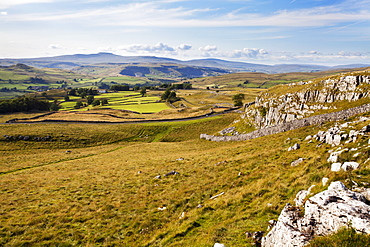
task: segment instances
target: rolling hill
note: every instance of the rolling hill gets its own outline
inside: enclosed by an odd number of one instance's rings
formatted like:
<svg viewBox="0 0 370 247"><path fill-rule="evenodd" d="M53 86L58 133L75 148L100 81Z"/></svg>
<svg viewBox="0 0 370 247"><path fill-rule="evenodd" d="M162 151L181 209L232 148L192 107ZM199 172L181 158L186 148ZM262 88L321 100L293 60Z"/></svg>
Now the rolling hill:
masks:
<svg viewBox="0 0 370 247"><path fill-rule="evenodd" d="M0 59L0 65L10 65L19 63L23 63L28 65L37 67L60 68L69 69L83 65L88 65L105 63L128 64L165 64L169 63L174 64L180 64L189 66L193 66L213 68L228 70L231 72L244 71L254 72L275 73L300 72L320 71L325 70L343 68L361 67L370 66L361 64L355 65L345 65L333 67L318 65L281 64L275 65L268 65L240 62L227 61L218 59L200 59L185 61L175 59L151 56L122 56L109 53L100 53L96 54L82 54L66 55L51 57L32 58L22 59Z"/></svg>

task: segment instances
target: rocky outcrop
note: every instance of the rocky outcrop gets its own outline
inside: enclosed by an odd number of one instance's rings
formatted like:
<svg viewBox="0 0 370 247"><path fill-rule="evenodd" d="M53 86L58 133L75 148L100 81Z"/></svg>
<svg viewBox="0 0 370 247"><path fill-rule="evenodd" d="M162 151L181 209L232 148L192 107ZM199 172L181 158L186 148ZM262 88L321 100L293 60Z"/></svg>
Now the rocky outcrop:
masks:
<svg viewBox="0 0 370 247"><path fill-rule="evenodd" d="M353 227L356 231L363 233L370 234L370 208L365 197L361 194L347 189L340 181L331 183L328 189L311 197L305 201L304 208L304 213L303 217L300 207L287 204L282 211L275 226L272 229L262 240L262 247L297 247L306 245L310 240L319 235L327 235L336 231L342 227L349 226ZM299 196L299 202L302 202L302 196Z"/></svg>
<svg viewBox="0 0 370 247"><path fill-rule="evenodd" d="M370 111L370 104L360 106L336 112L313 116L302 119L296 120L289 122L284 123L270 127L256 130L246 134L241 134L233 136L217 136L205 134L201 134L199 138L214 141L237 141L248 140L264 136L283 132L307 126L321 124L325 122L342 120L347 118L361 113L365 113ZM354 136L354 133L349 133Z"/></svg>
<svg viewBox="0 0 370 247"><path fill-rule="evenodd" d="M334 79L329 79L318 82L309 82L293 83L286 86L288 91L294 91L279 96L273 93L269 93L261 94L256 100L254 106L246 108L246 114L242 117L258 128L263 128L303 118L313 114L316 110L323 109L335 109L335 106L327 105L334 102L346 100L349 101L355 101L370 95L364 85L370 84L370 76L360 75L349 75ZM306 85L302 90L301 85Z"/></svg>

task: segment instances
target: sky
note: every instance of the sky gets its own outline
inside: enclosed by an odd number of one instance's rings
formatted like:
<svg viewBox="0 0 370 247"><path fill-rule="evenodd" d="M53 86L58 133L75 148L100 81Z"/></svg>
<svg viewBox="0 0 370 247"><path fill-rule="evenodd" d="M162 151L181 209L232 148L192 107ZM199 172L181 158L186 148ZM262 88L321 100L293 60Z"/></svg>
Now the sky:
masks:
<svg viewBox="0 0 370 247"><path fill-rule="evenodd" d="M127 56L151 56L166 57L184 60L211 58L265 64L316 64L331 65L354 64L370 64L370 0L226 0L222 1L210 0L96 0L0 0L0 58L19 58L42 57L75 54L91 54L106 52Z"/></svg>

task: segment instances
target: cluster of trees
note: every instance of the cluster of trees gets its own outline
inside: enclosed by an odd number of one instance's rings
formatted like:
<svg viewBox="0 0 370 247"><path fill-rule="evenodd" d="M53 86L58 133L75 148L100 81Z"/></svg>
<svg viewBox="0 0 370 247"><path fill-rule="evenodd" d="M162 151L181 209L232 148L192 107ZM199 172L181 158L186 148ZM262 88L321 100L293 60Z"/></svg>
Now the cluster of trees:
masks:
<svg viewBox="0 0 370 247"><path fill-rule="evenodd" d="M245 99L245 95L242 93L238 93L240 94L237 94L232 97L234 104L234 106L239 107L243 106L243 100Z"/></svg>
<svg viewBox="0 0 370 247"><path fill-rule="evenodd" d="M174 90L181 89L192 89L192 84L188 83L172 84L167 84L165 83L158 86L142 85L137 85L133 86L133 90L136 91L143 90L143 88L148 89L154 90L163 89L170 89ZM130 85L126 84L116 84L110 86L110 89L116 91L127 91L131 90L131 89ZM105 84L104 83L105 87L109 85Z"/></svg>
<svg viewBox="0 0 370 247"><path fill-rule="evenodd" d="M90 95L86 97L86 101L85 105L82 101L77 101L74 107L76 109L78 109L84 106L90 105L95 106L101 105L103 106L108 104L108 100L106 99L98 100L100 99L95 99L94 96Z"/></svg>
<svg viewBox="0 0 370 247"><path fill-rule="evenodd" d="M5 113L22 112L35 110L44 111L49 111L51 106L51 105L48 101L40 100L34 97L27 97L23 96L14 99L6 100L0 100L0 113Z"/></svg>
<svg viewBox="0 0 370 247"><path fill-rule="evenodd" d="M161 95L161 99L166 101L172 103L180 99L177 96L175 91L173 91L169 88L167 88L165 92Z"/></svg>
<svg viewBox="0 0 370 247"><path fill-rule="evenodd" d="M11 88L4 87L0 89L0 92L5 92L14 91L18 91L17 87Z"/></svg>
<svg viewBox="0 0 370 247"><path fill-rule="evenodd" d="M88 95L98 95L98 91L92 88L75 88L71 89L68 93L69 95L76 96L81 96L79 97L84 98Z"/></svg>
<svg viewBox="0 0 370 247"><path fill-rule="evenodd" d="M116 91L128 91L130 90L130 86L128 85L123 84L119 84L117 85L111 85L110 89Z"/></svg>

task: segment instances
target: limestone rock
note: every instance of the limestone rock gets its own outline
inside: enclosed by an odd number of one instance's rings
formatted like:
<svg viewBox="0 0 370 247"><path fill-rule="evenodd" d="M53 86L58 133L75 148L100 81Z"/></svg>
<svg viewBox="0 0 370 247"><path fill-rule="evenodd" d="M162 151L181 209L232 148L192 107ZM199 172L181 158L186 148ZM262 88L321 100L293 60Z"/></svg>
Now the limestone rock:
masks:
<svg viewBox="0 0 370 247"><path fill-rule="evenodd" d="M341 169L342 164L340 163L333 163L331 166L331 171L335 172L339 172Z"/></svg>
<svg viewBox="0 0 370 247"><path fill-rule="evenodd" d="M278 221L271 231L262 240L262 247L298 247L306 245L310 240L319 235L327 235L337 231L341 227L346 226L350 223L355 230L363 233L370 234L370 206L365 203L367 199L361 194L348 190L340 181L331 183L328 189L309 198L305 203L304 217L299 215L301 211L299 207L294 207L289 204L286 205L279 216Z"/></svg>
<svg viewBox="0 0 370 247"><path fill-rule="evenodd" d="M223 244L219 243L215 243L213 247L227 247Z"/></svg>
<svg viewBox="0 0 370 247"><path fill-rule="evenodd" d="M322 185L325 186L329 180L329 178L325 177L323 177L322 180Z"/></svg>
<svg viewBox="0 0 370 247"><path fill-rule="evenodd" d="M305 158L300 158L296 160L292 162L291 161L291 166L296 166L305 160L303 159Z"/></svg>
<svg viewBox="0 0 370 247"><path fill-rule="evenodd" d="M288 151L291 151L300 149L300 145L297 143L292 146L288 148Z"/></svg>
<svg viewBox="0 0 370 247"><path fill-rule="evenodd" d="M344 162L342 166L341 167L342 170L346 171L351 170L355 170L359 169L359 165L360 167L359 163L355 162Z"/></svg>

